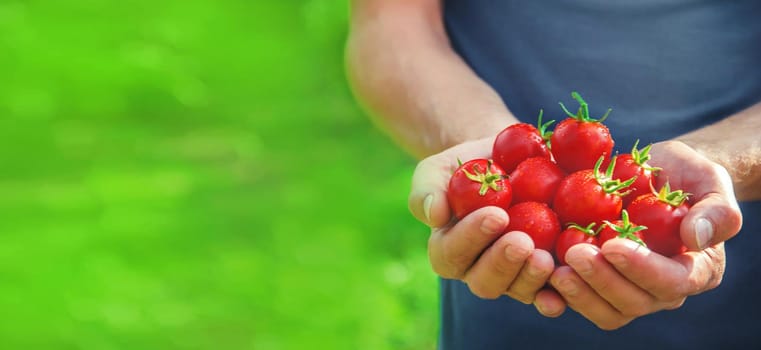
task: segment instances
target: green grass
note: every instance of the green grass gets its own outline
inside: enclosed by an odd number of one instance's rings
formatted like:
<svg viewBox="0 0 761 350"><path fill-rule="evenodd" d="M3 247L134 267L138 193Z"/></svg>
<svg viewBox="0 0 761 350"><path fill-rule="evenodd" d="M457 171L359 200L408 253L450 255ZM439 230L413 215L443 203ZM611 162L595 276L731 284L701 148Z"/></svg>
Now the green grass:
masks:
<svg viewBox="0 0 761 350"><path fill-rule="evenodd" d="M341 60L347 18L345 1L149 1L105 2L75 0L63 2L0 1L0 287L0 349L433 349L438 325L437 285L426 259L427 231L406 212L406 197L414 161L378 132L357 107L346 85Z"/></svg>

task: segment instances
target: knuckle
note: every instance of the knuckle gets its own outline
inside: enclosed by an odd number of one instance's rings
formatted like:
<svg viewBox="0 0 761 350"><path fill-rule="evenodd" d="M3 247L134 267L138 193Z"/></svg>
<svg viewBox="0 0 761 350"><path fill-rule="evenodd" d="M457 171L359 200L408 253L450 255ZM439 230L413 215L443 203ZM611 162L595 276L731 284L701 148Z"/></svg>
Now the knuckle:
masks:
<svg viewBox="0 0 761 350"><path fill-rule="evenodd" d="M651 312L651 308L644 303L630 303L623 306L619 309L624 316L634 318L643 316Z"/></svg>
<svg viewBox="0 0 761 350"><path fill-rule="evenodd" d="M457 279L461 276L448 264L444 263L441 259L437 259L435 256L431 256L429 259L433 272L439 276L446 279Z"/></svg>
<svg viewBox="0 0 761 350"><path fill-rule="evenodd" d="M458 276L450 270L443 268L441 264L436 264L438 263L431 262L432 269L435 274L443 278L448 279L457 279Z"/></svg>
<svg viewBox="0 0 761 350"><path fill-rule="evenodd" d="M603 330L608 331L612 331L620 328L629 323L632 320L628 318L616 318L612 319L609 319L598 322L595 323L597 327Z"/></svg>
<svg viewBox="0 0 761 350"><path fill-rule="evenodd" d="M720 276L716 276L712 278L711 278L708 283L704 289L704 291L706 291L714 289L718 287L721 283L724 277Z"/></svg>
<svg viewBox="0 0 761 350"><path fill-rule="evenodd" d="M707 170L708 170L718 178L716 179L722 179L720 180L729 179L730 175L727 169L723 166L715 162L710 162L707 166Z"/></svg>
<svg viewBox="0 0 761 350"><path fill-rule="evenodd" d="M594 289L599 293L597 294L604 295L609 294L609 292L613 289L614 289L611 284L611 281L607 279L598 280L594 287Z"/></svg>
<svg viewBox="0 0 761 350"><path fill-rule="evenodd" d="M445 259L440 258L436 258L432 256L430 259L431 266L433 271L438 275L443 278L450 279L460 279L464 272L465 268L459 268L459 265Z"/></svg>
<svg viewBox="0 0 761 350"><path fill-rule="evenodd" d="M515 290L511 289L509 289L505 294L511 298L520 302L527 305L532 303L535 299L535 295L528 295L522 291Z"/></svg>
<svg viewBox="0 0 761 350"><path fill-rule="evenodd" d="M460 255L461 257L453 256L452 252L447 250L441 243L440 235L432 234L429 239L428 244L428 249L429 261L434 272L442 278L451 279L460 279L469 265L464 263L465 258Z"/></svg>
<svg viewBox="0 0 761 350"><path fill-rule="evenodd" d="M448 255L445 260L445 264L455 277L461 278L473 263L473 257L463 253L459 252Z"/></svg>
<svg viewBox="0 0 761 350"><path fill-rule="evenodd" d="M475 281L470 281L467 285L472 293L480 298L485 299L496 299L502 295L502 292L484 283Z"/></svg>
<svg viewBox="0 0 761 350"><path fill-rule="evenodd" d="M722 282L726 266L726 257L724 249L707 249L703 252L708 256L708 264L710 264L710 275L701 291L705 291L713 289L719 286Z"/></svg>
<svg viewBox="0 0 761 350"><path fill-rule="evenodd" d="M691 289L691 288L686 286L695 286L694 282L690 281L690 282L677 286L676 288L665 290L660 294L658 298L660 301L668 303L685 298L687 295L694 294L686 290Z"/></svg>
<svg viewBox="0 0 761 350"><path fill-rule="evenodd" d="M674 310L679 308L685 303L686 299L687 298L682 298L666 306L665 309L670 310Z"/></svg>

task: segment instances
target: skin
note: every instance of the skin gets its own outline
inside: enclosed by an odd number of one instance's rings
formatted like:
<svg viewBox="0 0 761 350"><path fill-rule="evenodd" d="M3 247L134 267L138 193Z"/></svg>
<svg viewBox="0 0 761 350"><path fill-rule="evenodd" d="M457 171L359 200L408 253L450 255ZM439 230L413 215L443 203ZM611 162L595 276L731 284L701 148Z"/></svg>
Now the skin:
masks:
<svg viewBox="0 0 761 350"><path fill-rule="evenodd" d="M761 199L761 143L754 131L761 129L761 104L675 139L653 144L651 165L664 168L662 179L668 178L672 186L693 194L694 205L683 222L680 233L689 251L670 260L622 239L613 239L600 248L585 244L572 247L565 256L570 266L556 267L549 252L536 249L528 236L521 232L502 233L510 220L504 210L493 207L481 208L454 224L446 200L446 186L454 164L460 159L488 157L496 132L517 121L495 91L477 76L451 48L443 28L440 2L436 0L357 0L352 2L351 30L346 49L347 74L354 93L379 127L415 158L421 159L413 175L408 205L413 215L431 228L428 250L432 269L442 277L463 280L478 297L495 298L505 294L523 303L533 303L541 314L555 318L570 307L602 329L616 329L643 315L681 306L687 297L715 288L720 283L725 267L724 242L738 233L742 219L736 201ZM709 234L698 239L696 227ZM555 289L543 288L548 280Z"/></svg>

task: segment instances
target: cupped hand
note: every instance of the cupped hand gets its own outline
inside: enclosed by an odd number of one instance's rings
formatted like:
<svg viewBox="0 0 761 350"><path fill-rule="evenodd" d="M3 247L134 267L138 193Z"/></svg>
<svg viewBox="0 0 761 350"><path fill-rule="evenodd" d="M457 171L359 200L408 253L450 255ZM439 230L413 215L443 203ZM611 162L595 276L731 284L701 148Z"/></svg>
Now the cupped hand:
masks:
<svg viewBox="0 0 761 350"><path fill-rule="evenodd" d="M742 217L733 191L732 182L726 169L704 157L683 143L674 141L653 144L651 165L662 168L654 186L659 189L667 180L673 189L680 189L690 194L691 209L683 220L680 229L680 234L689 251L673 257L664 257L632 241L618 238L609 241L599 248L586 244L575 245L566 254L567 265L553 271L550 282L572 309L578 312L602 329L615 329L624 326L635 318L662 310L679 308L688 296L698 294L714 288L719 285L723 276L726 262L723 242L731 238L738 233L742 224Z"/></svg>
<svg viewBox="0 0 761 350"><path fill-rule="evenodd" d="M482 298L493 299L505 294L523 303L533 303L539 293L542 303L542 313L548 316L558 316L565 310L565 304L556 292L548 290L543 290L555 266L553 258L549 252L535 248L531 238L524 232L504 232L509 222L509 217L503 209L496 207L485 207L477 210L458 221L454 220L446 199L446 192L449 180L459 160L465 161L475 158L489 158L494 138L486 138L461 144L422 160L415 169L409 199L409 209L416 218L431 228L428 249L430 262L434 271L443 278L460 280L466 283L474 294Z"/></svg>

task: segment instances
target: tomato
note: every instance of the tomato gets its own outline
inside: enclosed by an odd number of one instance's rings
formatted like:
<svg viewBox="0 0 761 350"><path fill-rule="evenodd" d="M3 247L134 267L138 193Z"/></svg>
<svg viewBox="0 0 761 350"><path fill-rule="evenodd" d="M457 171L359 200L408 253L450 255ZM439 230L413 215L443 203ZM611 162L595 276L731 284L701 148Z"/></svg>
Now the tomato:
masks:
<svg viewBox="0 0 761 350"><path fill-rule="evenodd" d="M542 157L533 157L525 160L519 164L509 177L513 192L513 204L517 203L529 201L541 202L551 204L558 186L566 174L553 162L550 159Z"/></svg>
<svg viewBox="0 0 761 350"><path fill-rule="evenodd" d="M630 153L617 156L617 161L612 175L613 179L617 179L624 180L636 177L636 179L629 188L629 193L622 197L624 208L635 199L641 195L652 192L652 181L659 168L649 166L647 162L650 158L649 152L652 144L649 145L640 150L637 147L639 140L636 141ZM607 166L604 163L603 167Z"/></svg>
<svg viewBox="0 0 761 350"><path fill-rule="evenodd" d="M605 221L598 235L598 244L601 248L605 242L616 237L630 239L644 246L647 246L643 236L643 230L647 230L647 227L632 223L626 210L622 210L621 219L613 221Z"/></svg>
<svg viewBox="0 0 761 350"><path fill-rule="evenodd" d="M536 249L542 249L551 252L555 246L555 241L560 233L561 229L557 216L547 204L536 202L524 202L513 205L507 212L509 216L510 220L505 232L516 231L526 232L532 239Z"/></svg>
<svg viewBox="0 0 761 350"><path fill-rule="evenodd" d="M551 158L551 153L547 144L549 135L546 129L555 120L542 124L542 119L543 111L540 111L538 119L538 129L532 125L527 123L519 123L511 125L502 130L496 137L493 145L492 156L497 164L501 166L506 172L512 172L520 162L531 157L538 157Z"/></svg>
<svg viewBox="0 0 761 350"><path fill-rule="evenodd" d="M577 225L571 225L558 236L555 248L555 256L560 265L566 265L565 255L570 248L576 244L585 243L596 245L598 245L597 232L592 228L597 224L593 223L586 227L582 227Z"/></svg>
<svg viewBox="0 0 761 350"><path fill-rule="evenodd" d="M580 107L576 115L569 112L561 102L561 106L569 117L557 125L551 136L551 152L559 166L568 173L591 168L601 156L608 157L612 154L614 141L607 127L602 123L607 117L610 110L598 120L590 118L587 104L578 93L573 92L572 96L580 103Z"/></svg>
<svg viewBox="0 0 761 350"><path fill-rule="evenodd" d="M680 225L691 206L686 202L687 196L682 190L672 192L667 182L658 193L650 193L638 197L626 208L632 220L649 228L643 234L643 239L651 250L662 255L670 257L686 251L680 235Z"/></svg>
<svg viewBox="0 0 761 350"><path fill-rule="evenodd" d="M470 213L480 208L488 206L496 206L508 210L512 200L512 191L510 183L506 180L507 176L506 172L490 160L480 158L471 160L458 166L449 181L447 193L447 199L456 218L461 219Z"/></svg>
<svg viewBox="0 0 761 350"><path fill-rule="evenodd" d="M581 226L585 226L595 222L601 222L605 220L615 220L619 218L622 207L621 191L632 183L633 179L623 182L611 178L614 161L608 168L605 174L600 173L600 166L604 157L600 157L592 169L578 171L569 175L562 180L559 185L553 201L553 208L558 215L562 224L574 223Z"/></svg>

